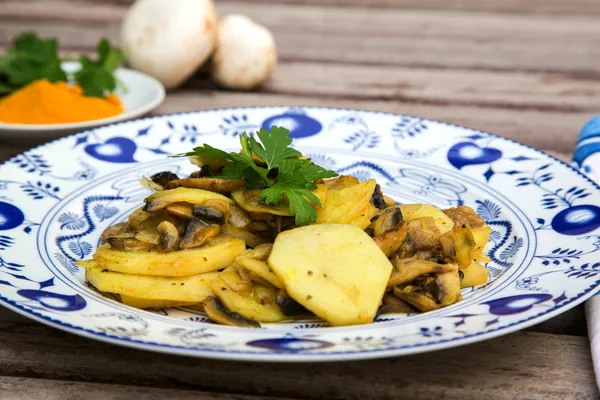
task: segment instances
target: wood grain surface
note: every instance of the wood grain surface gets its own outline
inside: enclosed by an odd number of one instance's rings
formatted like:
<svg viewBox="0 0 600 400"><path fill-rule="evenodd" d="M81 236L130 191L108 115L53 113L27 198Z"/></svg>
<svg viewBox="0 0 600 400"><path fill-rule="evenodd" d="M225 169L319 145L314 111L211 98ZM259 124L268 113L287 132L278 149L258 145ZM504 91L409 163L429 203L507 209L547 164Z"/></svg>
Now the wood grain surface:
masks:
<svg viewBox="0 0 600 400"><path fill-rule="evenodd" d="M564 161L568 161L581 126L600 109L600 6L597 0L242 0L218 0L218 14L243 13L271 29L277 42L280 61L272 78L259 91L241 92L221 90L199 73L181 88L170 93L154 115L224 107L270 105L343 107L393 112L446 121L494 133L549 152ZM593 376L583 308L579 307L524 331L472 345L427 354L382 360L329 364L256 364L193 359L142 352L84 339L39 324L0 308L0 399L103 399L150 398L243 400L304 398L313 399L591 399L600 397ZM0 49L5 48L16 34L29 30L58 38L64 54L91 53L102 35L118 43L121 20L132 0L0 0ZM41 143L28 140L0 141L0 162Z"/></svg>

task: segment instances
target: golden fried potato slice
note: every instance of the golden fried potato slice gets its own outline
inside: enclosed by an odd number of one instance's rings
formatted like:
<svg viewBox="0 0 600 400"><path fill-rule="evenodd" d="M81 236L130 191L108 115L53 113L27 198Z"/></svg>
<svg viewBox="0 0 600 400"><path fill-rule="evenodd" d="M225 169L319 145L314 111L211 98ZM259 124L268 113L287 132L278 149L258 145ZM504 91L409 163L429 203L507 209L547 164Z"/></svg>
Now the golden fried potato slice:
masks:
<svg viewBox="0 0 600 400"><path fill-rule="evenodd" d="M236 256L246 250L244 240L221 236L210 240L205 246L193 249L175 251L168 253L163 253L156 251L123 252L112 249L107 245L100 246L94 255L94 259L99 267L111 271L134 274L160 276L186 276L219 270L229 265L234 261Z"/></svg>
<svg viewBox="0 0 600 400"><path fill-rule="evenodd" d="M464 275L460 285L462 289L463 288L474 286L482 285L488 282L489 272L487 268L478 262L474 261L465 269L461 269L461 271Z"/></svg>
<svg viewBox="0 0 600 400"><path fill-rule="evenodd" d="M122 294L121 293L120 297L123 304L133 307L143 309L156 309L197 305L202 303L198 303L179 301L165 300L147 299L130 296Z"/></svg>
<svg viewBox="0 0 600 400"><path fill-rule="evenodd" d="M392 271L392 265L370 236L357 226L344 224L315 224L283 232L277 236L268 263L285 287L286 292L296 301L315 314L334 325L349 325L370 323L376 314Z"/></svg>
<svg viewBox="0 0 600 400"><path fill-rule="evenodd" d="M233 290L231 286L242 286L243 282L235 267L229 267L221 272L212 283L212 290L229 311L235 312L249 319L260 322L277 322L283 320L285 316L280 309L276 302L277 294L279 289L272 287L265 286L255 283L252 284L252 289L248 292L237 290Z"/></svg>
<svg viewBox="0 0 600 400"><path fill-rule="evenodd" d="M113 293L143 299L197 303L204 301L206 298L212 295L211 283L218 276L218 272L214 272L183 277L164 277L118 273L101 268L92 268L86 270L86 279L93 286L100 291Z"/></svg>
<svg viewBox="0 0 600 400"><path fill-rule="evenodd" d="M370 203L376 184L375 180L368 180L361 183L350 186L337 186L333 185L326 191L326 199L323 207L317 209L317 224L350 224L358 226L363 230L370 225L370 219L377 213L377 209Z"/></svg>
<svg viewBox="0 0 600 400"><path fill-rule="evenodd" d="M278 288L283 288L283 285L279 279L268 265L267 260L272 248L272 244L263 244L252 250L248 250L237 257L235 261L243 267L259 276Z"/></svg>

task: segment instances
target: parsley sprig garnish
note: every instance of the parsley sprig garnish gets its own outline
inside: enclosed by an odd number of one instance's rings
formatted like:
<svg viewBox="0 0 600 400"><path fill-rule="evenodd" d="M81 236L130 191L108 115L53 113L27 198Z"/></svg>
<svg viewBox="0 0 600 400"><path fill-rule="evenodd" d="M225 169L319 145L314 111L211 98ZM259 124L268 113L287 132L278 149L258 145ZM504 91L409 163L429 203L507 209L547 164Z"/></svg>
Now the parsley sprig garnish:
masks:
<svg viewBox="0 0 600 400"><path fill-rule="evenodd" d="M262 189L259 195L259 199L264 200L266 204L276 204L284 199L288 200L290 212L295 217L296 225L300 226L307 225L312 221L316 221L317 215L313 205L321 206L320 200L310 191L317 189L316 180L334 177L339 174L315 164L309 159L303 158L301 153L291 147L292 140L287 129L280 127L272 127L270 132L262 127L257 133L258 140L253 136L244 133L239 137L242 149L240 153L233 152L229 153L206 144L195 148L189 152L177 156L209 156L227 160L219 175L213 178L230 179L243 179L248 189ZM260 160L257 164L256 158Z"/></svg>
<svg viewBox="0 0 600 400"><path fill-rule="evenodd" d="M20 35L14 40L11 48L7 49L6 54L0 57L0 96L9 94L37 80L46 79L51 82L64 81L71 81L79 85L86 96L102 97L115 90L119 83L114 74L115 70L123 63L125 56L121 50L112 46L106 39L102 39L97 46L97 56L96 61L86 56L80 57L81 69L73 74L67 73L62 67L62 61L58 53L58 41L53 38L40 38L34 33L28 32Z"/></svg>

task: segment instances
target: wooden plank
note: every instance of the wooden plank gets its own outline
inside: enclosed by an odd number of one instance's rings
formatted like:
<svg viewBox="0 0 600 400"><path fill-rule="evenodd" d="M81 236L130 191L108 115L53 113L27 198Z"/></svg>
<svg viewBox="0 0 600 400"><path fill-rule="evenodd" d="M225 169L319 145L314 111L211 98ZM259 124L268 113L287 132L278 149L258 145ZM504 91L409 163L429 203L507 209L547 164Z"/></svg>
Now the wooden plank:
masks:
<svg viewBox="0 0 600 400"><path fill-rule="evenodd" d="M445 106L450 105L470 105L517 109L535 109L553 111L598 111L597 105L600 101L600 79L585 79L564 74L434 69L381 66L364 66L307 62L284 62L279 65L272 78L263 89L272 93L317 97L335 97L357 99L393 100Z"/></svg>
<svg viewBox="0 0 600 400"><path fill-rule="evenodd" d="M590 399L598 396L589 353L589 343L586 337L521 332L477 344L428 354L369 361L317 364L260 364L194 359L163 355L116 347L78 337L34 323L28 325L0 322L0 375L100 382L128 385L197 388L207 391L223 390L250 395L265 393L270 395L318 399L322 398L373 399L396 398L400 392L404 398L418 399L445 398L478 399L485 397L491 399L511 399L515 398L544 399L555 398Z"/></svg>
<svg viewBox="0 0 600 400"><path fill-rule="evenodd" d="M600 13L596 0L530 0L526 1L518 0L443 0L352 0L259 0L263 3L273 3L279 5L283 3L292 4L301 4L323 6L337 6L375 8L420 9L476 11L523 13L554 13L595 14ZM69 0L73 2L79 2L88 4L99 3L109 3L123 5L130 5L135 0ZM255 2L255 0L239 0L243 2ZM37 1L49 1L47 0L33 0Z"/></svg>
<svg viewBox="0 0 600 400"><path fill-rule="evenodd" d="M0 398L14 400L79 400L83 398L87 400L113 400L134 399L157 400L171 399L186 400L286 400L281 397L271 397L239 395L220 393L209 393L202 391L133 386L127 385L101 384L96 383L58 380L14 377L0 376Z"/></svg>
<svg viewBox="0 0 600 400"><path fill-rule="evenodd" d="M280 57L285 60L294 60L414 66L430 66L438 68L473 68L478 69L566 71L593 76L600 74L600 47L596 46L600 39L600 29L595 17L590 15L529 15L476 12L472 13L430 10L388 9L365 9L353 7L327 7L306 5L284 4L274 7L270 4L233 1L221 1L217 4L220 14L244 13L273 30L278 46ZM4 44L23 30L24 26L34 26L41 35L56 35L65 48L88 49L93 48L100 36L106 36L118 42L120 22L125 6L112 4L90 4L55 1L25 3L12 0L4 3L0 9L0 44Z"/></svg>

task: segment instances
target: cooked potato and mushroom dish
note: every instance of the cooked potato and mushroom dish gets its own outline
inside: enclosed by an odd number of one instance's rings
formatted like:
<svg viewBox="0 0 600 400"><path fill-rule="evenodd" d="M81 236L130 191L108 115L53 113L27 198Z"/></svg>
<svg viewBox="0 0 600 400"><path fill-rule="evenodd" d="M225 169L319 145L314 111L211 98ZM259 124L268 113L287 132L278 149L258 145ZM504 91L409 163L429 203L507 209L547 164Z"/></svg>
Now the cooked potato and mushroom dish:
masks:
<svg viewBox="0 0 600 400"><path fill-rule="evenodd" d="M241 152L228 153L206 144L180 156L188 156L199 169L185 178L166 171L143 179L142 184L154 191L126 221L107 228L102 235L102 242L91 260L81 260L77 264L86 269L86 280L100 292L116 294L124 304L138 308L201 307L213 322L232 326L251 327L315 315L333 326L368 324L380 313L413 313L430 311L454 304L462 299L460 288L484 284L488 279L488 270L483 264L489 261L483 250L492 229L471 208L464 206L442 210L428 204L399 204L383 194L375 180L360 181L353 176L341 176L315 164L290 146L292 141L286 129L273 127L270 132L262 129L255 136L241 135Z"/></svg>

